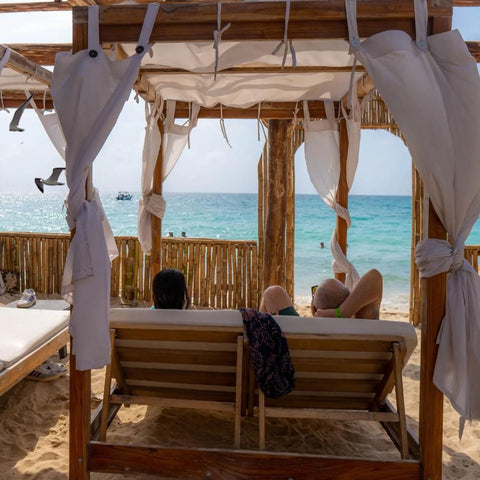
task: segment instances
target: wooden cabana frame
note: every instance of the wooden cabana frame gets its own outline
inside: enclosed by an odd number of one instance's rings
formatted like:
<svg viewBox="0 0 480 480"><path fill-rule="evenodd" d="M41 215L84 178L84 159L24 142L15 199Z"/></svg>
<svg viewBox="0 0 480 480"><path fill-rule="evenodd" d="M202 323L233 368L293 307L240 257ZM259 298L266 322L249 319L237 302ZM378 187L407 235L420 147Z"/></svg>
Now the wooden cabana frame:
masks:
<svg viewBox="0 0 480 480"><path fill-rule="evenodd" d="M196 478L200 477L266 479L291 477L297 479L318 478L395 479L409 479L440 480L442 467L442 441L443 397L433 384L433 368L437 352L436 337L445 307L445 273L426 280L427 316L423 318L422 339L420 418L420 460L387 461L239 451L122 446L105 443L101 444L90 440L90 371L76 371L74 355L71 363L70 478L82 480L89 478L89 471L123 473L127 472L158 473L171 477ZM182 5L176 9L163 2L151 37L151 41L191 41L211 38L211 33L216 27L216 4L208 2L191 5ZM241 28L235 25L225 33L224 39L279 39L283 36L284 4L256 3L225 3L222 15L222 21L241 23ZM343 0L332 0L319 2L296 2L290 18L289 33L290 38L346 38L347 30ZM358 4L359 34L366 37L383 30L399 29L414 35L414 13L412 0L398 0L393 9L390 3L365 0ZM136 6L101 7L100 38L102 42L131 42L137 40L145 8ZM429 1L429 34L450 30L451 24L451 6ZM73 11L73 52L87 48L87 19L85 7ZM431 206L429 216L429 237L445 238L445 231ZM345 191L341 190L339 196L345 196Z"/></svg>
<svg viewBox="0 0 480 480"><path fill-rule="evenodd" d="M10 48L10 56L4 68L16 72L19 76L17 82L21 81L24 85L23 89L20 89L8 87L4 89L0 80L0 88L2 92L2 100L4 108L15 108L22 104L25 100L25 90L29 90L34 95L33 99L48 108L54 107L48 90L51 82L52 73L50 71L7 46L0 44L0 58L3 58L8 49Z"/></svg>

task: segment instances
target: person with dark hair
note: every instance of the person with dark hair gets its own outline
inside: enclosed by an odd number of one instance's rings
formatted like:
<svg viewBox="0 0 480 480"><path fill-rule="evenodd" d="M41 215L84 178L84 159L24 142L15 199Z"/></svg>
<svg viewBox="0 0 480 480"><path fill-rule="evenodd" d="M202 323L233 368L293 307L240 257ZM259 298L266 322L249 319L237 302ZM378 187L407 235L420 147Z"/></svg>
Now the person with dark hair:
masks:
<svg viewBox="0 0 480 480"><path fill-rule="evenodd" d="M156 274L153 280L153 291L154 309L188 309L190 302L184 274L180 270L169 268L161 271Z"/></svg>

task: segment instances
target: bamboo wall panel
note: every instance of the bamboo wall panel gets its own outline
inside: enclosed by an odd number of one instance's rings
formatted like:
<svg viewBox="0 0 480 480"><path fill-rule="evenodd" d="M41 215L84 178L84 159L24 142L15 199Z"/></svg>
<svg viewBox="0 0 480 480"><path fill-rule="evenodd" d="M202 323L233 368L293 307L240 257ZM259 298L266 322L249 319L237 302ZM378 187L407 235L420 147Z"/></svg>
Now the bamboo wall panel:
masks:
<svg viewBox="0 0 480 480"><path fill-rule="evenodd" d="M189 291L194 305L199 307L222 308L258 307L259 302L258 281L258 250L256 241L236 241L189 238L162 238L161 245L162 268L178 268L185 274ZM19 277L18 291L22 291L26 288L32 288L39 293L51 294L61 292L63 270L70 241L70 234L9 233L0 233L0 271L16 272ZM115 238L120 255L111 263L111 296L121 296L125 303L137 301L150 301L153 276L151 257L144 255L136 237L119 236Z"/></svg>

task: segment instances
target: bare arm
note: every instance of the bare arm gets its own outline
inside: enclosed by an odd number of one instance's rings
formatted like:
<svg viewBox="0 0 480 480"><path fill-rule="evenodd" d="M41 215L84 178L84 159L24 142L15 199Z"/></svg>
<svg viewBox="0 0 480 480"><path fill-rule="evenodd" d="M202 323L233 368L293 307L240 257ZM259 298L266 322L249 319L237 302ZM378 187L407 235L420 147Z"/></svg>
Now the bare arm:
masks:
<svg viewBox="0 0 480 480"><path fill-rule="evenodd" d="M348 297L339 307L343 318L347 318L351 317L373 319L378 319L383 288L383 280L379 270L373 269L364 274ZM314 316L327 317L335 317L336 313L335 309L319 310L318 309Z"/></svg>

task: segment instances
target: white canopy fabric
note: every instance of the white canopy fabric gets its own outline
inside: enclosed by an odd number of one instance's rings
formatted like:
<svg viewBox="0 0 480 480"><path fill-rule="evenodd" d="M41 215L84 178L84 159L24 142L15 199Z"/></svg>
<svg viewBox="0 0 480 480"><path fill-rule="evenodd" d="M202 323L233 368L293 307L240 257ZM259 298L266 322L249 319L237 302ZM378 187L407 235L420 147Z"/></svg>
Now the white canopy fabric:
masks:
<svg viewBox="0 0 480 480"><path fill-rule="evenodd" d="M327 120L311 120L309 115L308 102L304 101L305 158L310 178L319 195L324 201L335 213L346 221L348 228L351 224L349 210L336 202L340 172L339 138L338 129L332 101L325 102L325 108L327 115ZM354 266L346 257L337 241L335 228L330 242L333 259L332 268L335 273L346 273L346 286L351 289L358 282L359 276ZM351 123L352 143L348 150L352 152L347 159L347 165L350 160L352 164L346 169L349 173L349 187L352 183L358 160L358 143L361 137L355 130L352 119L358 119L359 115L357 109L355 115L350 115L347 121ZM361 127L357 122L358 129ZM354 154L356 150L356 158Z"/></svg>
<svg viewBox="0 0 480 480"><path fill-rule="evenodd" d="M137 224L138 237L143 251L147 254L151 254L152 244L152 229L151 225L152 215L163 218L166 206L163 196L153 193L153 176L160 146L162 146L162 183L166 179L177 162L188 141L191 130L196 126L200 106L195 104L191 105L191 114L187 125L181 125L175 124L175 111L176 101L167 99L166 114L163 137L163 142L158 127L158 120L163 108L163 103L159 105L158 101L151 107L151 112L147 113L147 126L142 161L142 198L139 203L139 210Z"/></svg>
<svg viewBox="0 0 480 480"><path fill-rule="evenodd" d="M110 298L110 257L115 255L115 251L109 252L113 236L108 225L98 196L90 184L86 195L87 178L91 165L113 127L129 95L139 70L142 57L149 48L148 42L158 9L158 4L150 4L147 10L145 22L140 36L135 55L120 61L112 61L103 53L98 36L98 6L89 6L88 31L88 48L73 55L68 52L57 54L52 80L51 92L54 103L66 140L66 178L69 187L67 217L68 226L75 231L67 257L63 281L63 293L76 295L69 328L73 339L73 352L76 356L77 369L82 370L102 367L110 362L110 344L108 322Z"/></svg>
<svg viewBox="0 0 480 480"><path fill-rule="evenodd" d="M66 142L57 113L54 111L49 111L44 108L40 109L37 107L36 102L31 98L30 102L40 121L52 143L62 158L65 160Z"/></svg>
<svg viewBox="0 0 480 480"><path fill-rule="evenodd" d="M416 250L416 261L422 277L429 277L447 271L447 288L446 311L438 337L439 349L434 376L434 383L450 400L463 419L480 419L480 277L463 258L464 243L480 212L480 79L476 65L458 31L450 31L426 38L427 13L425 0L415 0L417 36L416 43L402 31L389 31L378 34L360 43L356 29L355 12L356 0L346 0L351 43L355 54L363 63L404 135L413 159L437 214L448 232L449 241L428 239L419 243Z"/></svg>
<svg viewBox="0 0 480 480"><path fill-rule="evenodd" d="M259 41L235 42L222 40L218 45L218 73L215 80L215 50L212 46L212 42L186 43L164 43L153 46L153 55L144 57L141 68L152 68L145 78L151 86L162 98L196 103L205 107L212 107L219 103L230 107L246 108L261 102L292 102L304 100L339 100L348 91L350 79L350 71L324 72L316 72L248 73L244 72L222 73L223 70L236 67L281 67L283 58L283 50L276 55L272 54L278 45L277 41ZM352 57L348 54L349 46L345 40L293 40L297 67L312 67L321 66L344 67L352 66ZM163 73L154 71L159 67L185 70L185 73ZM134 50L134 46L122 43L122 49L131 54ZM286 59L286 65L292 65L292 57L290 52ZM361 78L361 73L355 73L355 79ZM194 71L197 75L188 74Z"/></svg>

